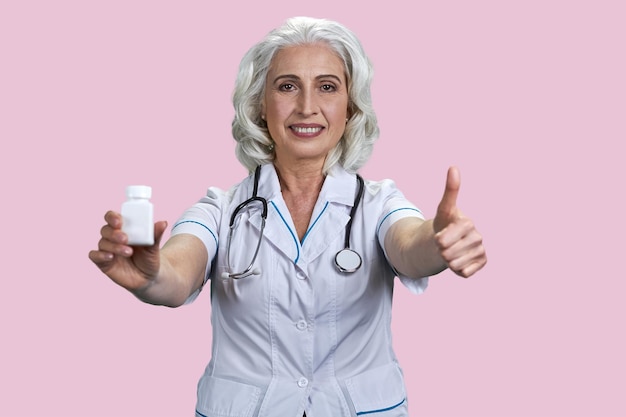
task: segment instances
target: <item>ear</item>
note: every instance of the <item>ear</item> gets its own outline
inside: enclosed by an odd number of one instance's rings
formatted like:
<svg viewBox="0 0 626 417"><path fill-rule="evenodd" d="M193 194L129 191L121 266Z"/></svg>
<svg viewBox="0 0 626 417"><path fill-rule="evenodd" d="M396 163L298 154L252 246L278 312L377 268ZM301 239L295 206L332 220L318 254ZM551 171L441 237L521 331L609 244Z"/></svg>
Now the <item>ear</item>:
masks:
<svg viewBox="0 0 626 417"><path fill-rule="evenodd" d="M354 108L352 101L351 100L348 104L346 115L346 116L348 120L352 118L353 114L355 113Z"/></svg>
<svg viewBox="0 0 626 417"><path fill-rule="evenodd" d="M261 119L265 121L266 119L266 108L265 97L263 97L261 101L261 105L260 114Z"/></svg>
<svg viewBox="0 0 626 417"><path fill-rule="evenodd" d="M347 113L346 111L346 118L345 120L346 126L350 120L352 116L352 112L348 111Z"/></svg>

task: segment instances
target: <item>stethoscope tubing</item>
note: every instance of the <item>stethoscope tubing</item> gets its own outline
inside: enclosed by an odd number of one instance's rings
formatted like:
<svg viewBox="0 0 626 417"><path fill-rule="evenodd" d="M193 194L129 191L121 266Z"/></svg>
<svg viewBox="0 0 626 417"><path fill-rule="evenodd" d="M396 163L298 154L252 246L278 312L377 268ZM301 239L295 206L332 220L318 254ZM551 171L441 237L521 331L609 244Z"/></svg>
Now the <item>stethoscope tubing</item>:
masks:
<svg viewBox="0 0 626 417"><path fill-rule="evenodd" d="M222 274L222 278L241 279L253 275L259 275L261 271L254 267L260 248L263 238L263 234L267 217L268 207L267 200L257 195L261 164L255 169L253 193L251 197L238 205L232 213L229 224L229 232L227 246L227 259L228 269L232 271L230 263L230 257L231 243L236 221L236 217L239 212L249 204L255 201L260 202L262 206L260 235L252 260L246 269L241 272L236 273L227 271ZM345 229L344 248L337 252L334 258L334 262L337 269L343 273L352 273L359 269L362 264L362 258L357 252L350 248L350 238L353 220L364 192L364 179L358 174L356 175L358 190L354 202L350 212L350 217Z"/></svg>

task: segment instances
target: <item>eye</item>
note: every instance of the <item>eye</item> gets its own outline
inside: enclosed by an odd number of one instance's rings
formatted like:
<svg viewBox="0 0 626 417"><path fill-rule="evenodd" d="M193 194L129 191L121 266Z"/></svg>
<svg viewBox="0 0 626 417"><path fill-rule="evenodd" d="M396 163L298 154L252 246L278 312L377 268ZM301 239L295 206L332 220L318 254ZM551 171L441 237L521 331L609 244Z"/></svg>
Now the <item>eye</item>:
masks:
<svg viewBox="0 0 626 417"><path fill-rule="evenodd" d="M332 92L336 91L336 89L335 85L331 84L324 84L321 86L321 90L325 92Z"/></svg>
<svg viewBox="0 0 626 417"><path fill-rule="evenodd" d="M282 91L292 91L296 88L295 87L293 84L289 83L284 83L279 86L279 90Z"/></svg>

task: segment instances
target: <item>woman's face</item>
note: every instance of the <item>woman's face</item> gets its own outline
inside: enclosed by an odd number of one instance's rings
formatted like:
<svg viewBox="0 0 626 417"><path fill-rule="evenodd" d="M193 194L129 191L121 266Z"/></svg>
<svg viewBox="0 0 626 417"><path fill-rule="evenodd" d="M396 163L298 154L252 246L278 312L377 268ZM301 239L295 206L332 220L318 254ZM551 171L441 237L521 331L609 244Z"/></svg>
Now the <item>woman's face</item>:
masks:
<svg viewBox="0 0 626 417"><path fill-rule="evenodd" d="M276 162L280 164L318 164L321 168L328 153L338 143L344 132L348 115L348 93L343 62L328 46L321 44L303 46L293 46L280 50L273 59L269 68L266 83L265 93L262 104L262 115L265 119L271 138L275 141Z"/></svg>

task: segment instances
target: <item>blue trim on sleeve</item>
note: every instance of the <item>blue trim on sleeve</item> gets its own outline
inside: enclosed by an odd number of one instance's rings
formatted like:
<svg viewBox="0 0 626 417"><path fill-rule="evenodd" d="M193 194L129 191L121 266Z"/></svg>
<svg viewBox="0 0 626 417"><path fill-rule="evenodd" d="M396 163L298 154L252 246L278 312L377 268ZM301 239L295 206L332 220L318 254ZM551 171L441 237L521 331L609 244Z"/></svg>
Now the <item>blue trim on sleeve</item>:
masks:
<svg viewBox="0 0 626 417"><path fill-rule="evenodd" d="M198 411L199 410L195 410L196 414L201 417L208 417L206 416Z"/></svg>
<svg viewBox="0 0 626 417"><path fill-rule="evenodd" d="M358 412L356 414L357 416L362 415L378 413L388 411L396 408L400 406L405 403L406 399L406 398L399 403L390 407L382 409L368 411L364 411Z"/></svg>
<svg viewBox="0 0 626 417"><path fill-rule="evenodd" d="M306 232L304 236L303 237L301 244L303 245L308 235L311 230L315 225L325 211L329 203L327 200L322 210Z"/></svg>
<svg viewBox="0 0 626 417"><path fill-rule="evenodd" d="M376 235L378 235L383 223L384 223L386 219L394 213L398 211L405 210L412 210L417 212L423 215L423 213L418 209L410 207L405 207L403 208L399 208L392 211L385 216L381 221L378 226L376 230Z"/></svg>
<svg viewBox="0 0 626 417"><path fill-rule="evenodd" d="M293 238L296 248L297 254L293 264L297 264L300 254L299 248L298 241L294 233L289 226L286 220L276 205L273 201L270 201L270 202L277 212Z"/></svg>
<svg viewBox="0 0 626 417"><path fill-rule="evenodd" d="M172 228L172 230L178 226L185 223L193 223L199 225L203 227L211 234L215 241L216 247L218 246L218 241L216 236L212 230L210 228L203 224L197 221L189 220L185 220L175 224Z"/></svg>

